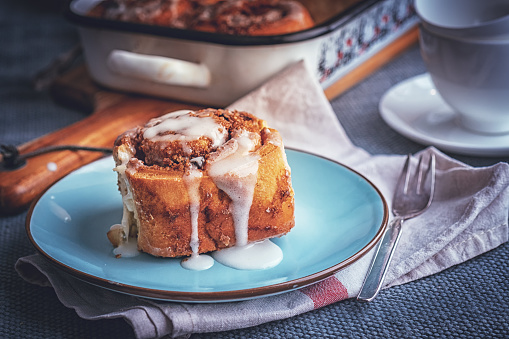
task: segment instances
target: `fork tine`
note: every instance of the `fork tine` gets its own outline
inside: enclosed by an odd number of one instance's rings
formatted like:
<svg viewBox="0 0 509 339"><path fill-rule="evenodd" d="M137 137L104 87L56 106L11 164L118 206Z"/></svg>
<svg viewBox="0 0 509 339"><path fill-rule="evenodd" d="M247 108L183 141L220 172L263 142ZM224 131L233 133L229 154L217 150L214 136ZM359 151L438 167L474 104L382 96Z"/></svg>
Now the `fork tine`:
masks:
<svg viewBox="0 0 509 339"><path fill-rule="evenodd" d="M436 162L435 155L431 153L428 163L428 167L426 173L426 179L429 175L430 185L430 193L429 191L430 198L427 206L428 208L431 203L431 201L434 195L436 175Z"/></svg>
<svg viewBox="0 0 509 339"><path fill-rule="evenodd" d="M418 164L415 171L416 172L413 178L413 183L415 183L414 188L415 186L415 193L418 195L425 194L426 192L425 188L428 183L432 191L434 189L435 171L435 155L431 154L428 160L427 165L425 165L423 159L423 154L419 158ZM432 194L433 196L433 192L427 192Z"/></svg>
<svg viewBox="0 0 509 339"><path fill-rule="evenodd" d="M416 186L415 184L416 190L416 194L419 195L420 195L423 189L424 181L425 183L425 177L423 181L423 172L422 163L423 157L422 154L419 158L418 164L416 170L417 174L414 176L416 181Z"/></svg>
<svg viewBox="0 0 509 339"><path fill-rule="evenodd" d="M409 168L411 156L411 154L408 154L404 165L399 178L396 186L395 195L402 193L403 194L407 194L408 187L410 178Z"/></svg>

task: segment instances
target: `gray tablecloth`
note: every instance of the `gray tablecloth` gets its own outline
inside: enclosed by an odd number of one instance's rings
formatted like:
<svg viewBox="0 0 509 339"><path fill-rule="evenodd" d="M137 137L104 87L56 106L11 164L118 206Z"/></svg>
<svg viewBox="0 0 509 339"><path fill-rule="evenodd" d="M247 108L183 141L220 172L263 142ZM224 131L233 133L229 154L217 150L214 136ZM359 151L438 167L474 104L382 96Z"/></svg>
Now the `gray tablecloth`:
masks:
<svg viewBox="0 0 509 339"><path fill-rule="evenodd" d="M299 316L246 329L220 333L194 335L193 338L291 338L295 337L310 338L338 337L353 338L377 337L384 338L474 338L507 338L509 334L509 243L462 264L430 277L382 291L377 300L368 304L347 300ZM51 61L54 56L71 48L79 41L76 30L63 19L56 0L47 2L21 0L17 1L0 1L0 111L0 143L20 144L84 118L86 113L56 105L51 99L47 91L37 92L32 87L33 76ZM14 264L18 258L35 252L25 234L24 224L26 213L0 218L0 338L132 338L133 334L129 325L122 320L85 321L60 304L52 289L32 285L23 281L14 270ZM372 154L404 154L421 150L425 147L413 142L398 134L383 122L378 113L378 103L383 93L393 85L411 76L425 72L418 48L414 46L383 68L332 102L333 108L352 141ZM475 167L508 160L503 158L478 158L448 154Z"/></svg>

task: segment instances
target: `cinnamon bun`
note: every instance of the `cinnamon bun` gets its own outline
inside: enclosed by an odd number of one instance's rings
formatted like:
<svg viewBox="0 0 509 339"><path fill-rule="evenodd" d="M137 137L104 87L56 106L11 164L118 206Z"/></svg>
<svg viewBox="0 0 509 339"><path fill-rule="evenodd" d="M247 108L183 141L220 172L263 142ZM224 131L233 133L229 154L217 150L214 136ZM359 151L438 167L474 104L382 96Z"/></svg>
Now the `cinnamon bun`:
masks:
<svg viewBox="0 0 509 339"><path fill-rule="evenodd" d="M257 36L286 34L310 28L315 24L309 13L303 5L296 1L276 0L232 0L230 1L218 1L211 5L201 7L190 24L190 29L227 34Z"/></svg>
<svg viewBox="0 0 509 339"><path fill-rule="evenodd" d="M286 34L314 27L314 22L309 12L300 2L292 0L104 0L96 5L89 13L92 16L108 19L155 25L226 34L259 36L264 35L273 35Z"/></svg>
<svg viewBox="0 0 509 339"><path fill-rule="evenodd" d="M177 111L149 121L145 126L132 129L119 136L114 147L115 170L118 174L118 185L123 198L124 214L121 225L112 228L108 235L114 246L119 246L130 238L137 242L138 250L160 257L176 257L193 255L246 244L286 234L295 225L294 214L294 194L291 182L291 175L280 134L267 126L266 122L246 112L210 109L195 111Z"/></svg>
<svg viewBox="0 0 509 339"><path fill-rule="evenodd" d="M165 26L179 28L185 28L186 24L185 19L187 15L192 9L191 1L185 0L103 0L93 7L89 13L90 16L106 19L124 21L136 23Z"/></svg>

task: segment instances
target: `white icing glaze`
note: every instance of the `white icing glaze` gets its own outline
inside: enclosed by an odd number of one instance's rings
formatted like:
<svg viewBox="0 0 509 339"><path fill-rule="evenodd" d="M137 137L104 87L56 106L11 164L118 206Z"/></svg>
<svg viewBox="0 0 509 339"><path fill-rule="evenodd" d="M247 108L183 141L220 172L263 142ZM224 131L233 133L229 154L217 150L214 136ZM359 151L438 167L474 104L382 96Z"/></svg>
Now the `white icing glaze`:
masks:
<svg viewBox="0 0 509 339"><path fill-rule="evenodd" d="M205 162L205 161L204 157L199 156L201 157L197 157L190 159L190 161L191 163L199 168L202 168Z"/></svg>
<svg viewBox="0 0 509 339"><path fill-rule="evenodd" d="M191 224L191 233L190 246L192 250L192 255L181 260L181 266L186 269L199 271L208 269L213 266L214 262L213 258L208 255L203 254L199 254L199 233L198 226L200 206L200 194L199 189L203 172L196 168L196 164L191 164L191 167L188 172L183 178L185 184L187 188L189 199L189 204Z"/></svg>
<svg viewBox="0 0 509 339"><path fill-rule="evenodd" d="M115 171L121 175L124 175L126 170L126 166L131 156L131 154L127 152L121 151L119 150L117 154L117 158L122 162L114 168L114 172Z"/></svg>
<svg viewBox="0 0 509 339"><path fill-rule="evenodd" d="M248 242L248 228L249 214L251 207L257 178L259 154L250 152L255 149L255 144L248 133L243 133L233 139L236 143L235 151L228 156L223 158L219 158L209 164L208 173L218 188L225 192L232 199L231 208L234 222L236 241L236 246L245 246Z"/></svg>
<svg viewBox="0 0 509 339"><path fill-rule="evenodd" d="M140 253L137 248L137 242L135 238L130 238L128 237L126 242L124 242L118 246L119 247L114 248L113 253L117 256L124 258L134 257L140 254Z"/></svg>
<svg viewBox="0 0 509 339"><path fill-rule="evenodd" d="M199 170L193 167L183 178L183 179L188 191L189 201L189 205L191 221L191 228L192 226L190 245L193 254L198 254L199 252L198 222L200 207L200 196L199 189L202 176L203 178L203 173Z"/></svg>
<svg viewBox="0 0 509 339"><path fill-rule="evenodd" d="M118 151L118 158L122 162L117 166L113 169L118 173L119 177L120 189L126 191L122 194L123 208L123 214L121 224L127 237L129 237L129 214L133 213L136 215L133 196L129 183L125 174L126 170L127 164L131 156L128 152Z"/></svg>
<svg viewBox="0 0 509 339"><path fill-rule="evenodd" d="M262 131L265 133L267 142L276 146L280 149L283 161L288 174L292 173L291 172L290 168L284 148L284 146L283 141L280 134L278 133L273 133L267 128Z"/></svg>
<svg viewBox="0 0 509 339"><path fill-rule="evenodd" d="M235 246L230 248L226 248L212 253L212 257L217 261L222 264L229 267L241 270L254 270L271 268L277 266L282 261L283 255L282 249L268 239L267 239L260 242L250 243L244 246Z"/></svg>
<svg viewBox="0 0 509 339"><path fill-rule="evenodd" d="M211 117L205 113L198 116L189 115L190 111L182 110L166 114L159 118L151 120L147 125L143 132L143 137L154 142L159 141L178 141L182 142L184 151L189 154L191 150L187 144L189 142L204 137L209 138L212 142L212 147L215 148L225 143L228 136L228 131Z"/></svg>
<svg viewBox="0 0 509 339"><path fill-rule="evenodd" d="M264 135L265 134L267 142L281 148L283 147L282 140L282 139L279 134L272 133L270 129L266 128L263 131Z"/></svg>
<svg viewBox="0 0 509 339"><path fill-rule="evenodd" d="M204 254L194 254L189 257L183 258L181 261L181 266L186 269L191 270L199 271L208 269L213 266L214 262L214 260L211 256Z"/></svg>
<svg viewBox="0 0 509 339"><path fill-rule="evenodd" d="M117 256L125 258L137 256L140 253L137 248L137 238L133 236L130 237L130 227L129 223L130 215L133 215L133 219L138 223L138 217L131 188L125 173L126 172L127 164L132 155L127 151L119 151L117 154L121 162L120 164L113 169L119 174L119 179L120 189L125 192L122 194L123 212L121 224L117 224L110 227L110 230L121 227L123 234L120 245L113 250L113 253Z"/></svg>

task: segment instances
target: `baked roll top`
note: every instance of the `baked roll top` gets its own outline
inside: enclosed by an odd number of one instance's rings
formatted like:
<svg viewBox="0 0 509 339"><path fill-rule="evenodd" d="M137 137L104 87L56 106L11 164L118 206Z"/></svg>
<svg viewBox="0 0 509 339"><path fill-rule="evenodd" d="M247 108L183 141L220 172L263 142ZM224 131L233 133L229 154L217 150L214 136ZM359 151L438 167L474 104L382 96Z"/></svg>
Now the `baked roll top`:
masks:
<svg viewBox="0 0 509 339"><path fill-rule="evenodd" d="M105 0L100 2L90 10L89 15L95 17L111 20L116 20L144 24L164 26L179 28L185 28L187 15L192 9L192 3L188 0Z"/></svg>
<svg viewBox="0 0 509 339"><path fill-rule="evenodd" d="M292 0L105 0L100 2L89 11L90 16L111 20L116 20L137 23L226 34L241 35L249 35L253 36L286 34L314 27L314 21L309 12L300 2Z"/></svg>
<svg viewBox="0 0 509 339"><path fill-rule="evenodd" d="M237 245L242 247L248 243L286 234L294 225L294 195L291 183L291 173L287 162L281 137L277 131L268 127L265 121L245 112L209 109L197 111L177 111L149 121L146 125L126 132L117 139L114 150L119 187L124 201L123 239L137 236L138 249L157 256L172 257L203 253Z"/></svg>
<svg viewBox="0 0 509 339"><path fill-rule="evenodd" d="M227 34L257 36L286 34L303 30L313 27L314 22L308 10L300 3L296 1L280 0L232 0L228 1L216 1L212 4L198 8L196 15L191 19L189 29Z"/></svg>

